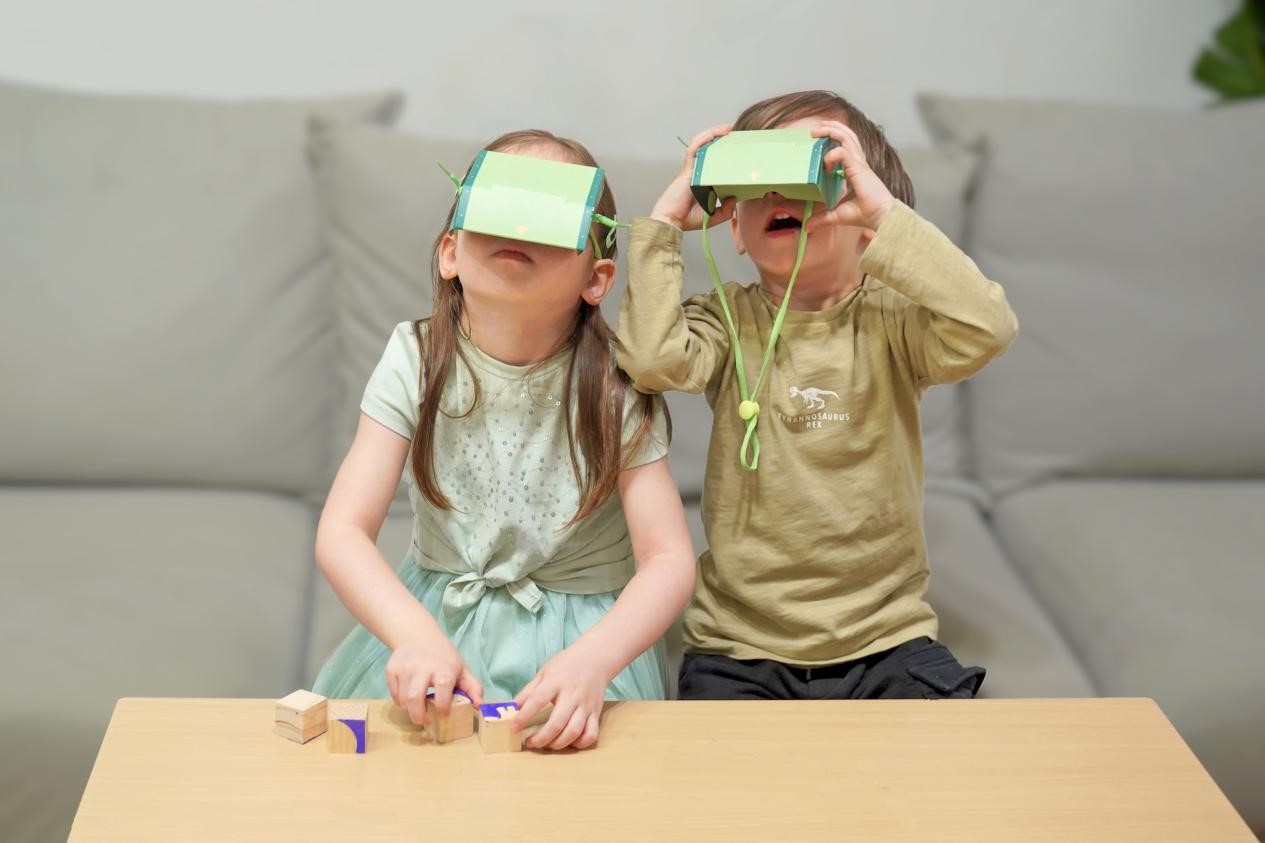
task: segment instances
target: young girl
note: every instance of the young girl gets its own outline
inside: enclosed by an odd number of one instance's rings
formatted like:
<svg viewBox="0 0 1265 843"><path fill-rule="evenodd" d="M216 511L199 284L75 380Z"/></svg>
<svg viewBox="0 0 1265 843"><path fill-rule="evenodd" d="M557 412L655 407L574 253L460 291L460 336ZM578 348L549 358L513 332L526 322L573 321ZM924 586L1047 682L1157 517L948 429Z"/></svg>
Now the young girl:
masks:
<svg viewBox="0 0 1265 843"><path fill-rule="evenodd" d="M684 607L694 584L694 559L680 498L665 461L669 426L660 399L634 393L612 358L611 334L597 307L615 280L614 246L596 255L594 236L584 252L447 229L435 243L433 316L397 326L364 394L357 434L335 480L319 523L315 555L321 570L361 625L336 649L316 680L315 691L331 697L387 697L408 711L414 723L427 722L426 695L433 687L437 711L446 715L455 689L474 701L516 699L523 723L551 702L553 713L526 745L556 749L594 745L603 699L664 699L666 674L661 636ZM376 547L375 540L406 462L414 517L413 547L394 574ZM593 166L594 159L580 143L535 130L506 133L487 146L489 150ZM607 185L596 207L600 215L615 217L614 199Z"/></svg>

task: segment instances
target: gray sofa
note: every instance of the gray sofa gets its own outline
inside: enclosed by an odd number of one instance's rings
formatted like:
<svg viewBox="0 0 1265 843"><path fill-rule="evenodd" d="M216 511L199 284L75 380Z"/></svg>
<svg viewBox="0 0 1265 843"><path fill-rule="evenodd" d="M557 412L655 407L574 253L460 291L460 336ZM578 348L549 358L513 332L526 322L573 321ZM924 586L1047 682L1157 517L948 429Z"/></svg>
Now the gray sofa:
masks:
<svg viewBox="0 0 1265 843"><path fill-rule="evenodd" d="M399 105L391 94L308 102L219 103L82 95L0 83L0 529L0 631L7 673L0 705L0 840L17 841L64 837L115 699L126 695L275 697L306 684L352 622L312 565L313 532L323 492L349 440L361 388L395 322L427 313L429 248L452 194L434 159L460 169L478 145L410 136L388 128ZM1013 351L969 384L932 390L924 405L928 479L925 516L942 637L965 660L987 665L986 696L1154 696L1254 829L1265 830L1265 723L1260 655L1265 495L1265 390L1256 371L1263 345L1249 321L1263 306L1260 190L1245 176L1262 159L1265 113L1259 106L1202 114L927 98L923 110L941 146L902 150L925 214L958 240L1007 291L1024 327ZM697 397L672 396L676 433L671 459L701 545L697 514L709 411ZM645 211L676 164L672 141L658 161L604 160L624 217ZM390 560L408 544L409 508L399 497L379 539ZM685 250L692 289L708 285L696 237ZM751 275L716 235L726 275ZM601 135L586 138L601 160Z"/></svg>

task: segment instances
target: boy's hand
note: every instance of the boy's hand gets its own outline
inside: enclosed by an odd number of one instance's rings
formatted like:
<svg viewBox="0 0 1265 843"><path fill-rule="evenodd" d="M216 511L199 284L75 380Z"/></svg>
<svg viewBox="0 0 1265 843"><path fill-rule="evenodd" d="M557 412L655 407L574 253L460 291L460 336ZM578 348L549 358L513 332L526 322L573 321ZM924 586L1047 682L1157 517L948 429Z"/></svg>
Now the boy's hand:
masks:
<svg viewBox="0 0 1265 843"><path fill-rule="evenodd" d="M482 704L482 685L469 670L458 652L446 638L435 640L425 639L405 642L394 650L386 666L386 676L388 689L395 704L407 710L413 723L420 725L430 725L426 702L429 689L434 686L437 714L447 716L451 708L454 688L465 692L475 706Z"/></svg>
<svg viewBox="0 0 1265 843"><path fill-rule="evenodd" d="M838 121L825 121L811 132L814 137L828 137L840 144L825 155L823 161L828 168L843 167L846 175L846 195L835 208L813 214L807 226L809 232L820 225L838 224L877 229L887 211L896 200L887 187L868 165L859 138L851 128Z"/></svg>
<svg viewBox="0 0 1265 843"><path fill-rule="evenodd" d="M654 219L670 224L684 231L702 228L704 216L703 210L695 200L690 188L697 150L705 144L729 132L731 125L714 126L695 136L685 151L683 166L656 203L650 215ZM731 219L736 202L733 198L728 198L719 205L710 220L710 227Z"/></svg>
<svg viewBox="0 0 1265 843"><path fill-rule="evenodd" d="M573 645L552 657L514 699L521 708L511 728L520 732L548 703L553 703L553 710L547 721L524 742L524 746L535 749L546 748L558 750L570 747L581 749L590 748L597 742L600 718L608 679L603 667Z"/></svg>

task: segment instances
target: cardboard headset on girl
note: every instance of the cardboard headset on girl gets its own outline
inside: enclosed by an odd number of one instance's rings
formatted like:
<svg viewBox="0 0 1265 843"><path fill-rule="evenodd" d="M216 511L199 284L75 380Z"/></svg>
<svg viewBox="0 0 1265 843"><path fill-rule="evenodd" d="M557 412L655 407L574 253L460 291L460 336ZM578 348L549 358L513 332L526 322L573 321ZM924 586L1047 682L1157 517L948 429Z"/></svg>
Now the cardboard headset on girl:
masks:
<svg viewBox="0 0 1265 843"><path fill-rule="evenodd" d="M596 221L608 227L606 249L613 243L616 225L624 225L595 211L604 183L604 171L600 168L481 149L476 156L463 182L439 163L457 187L459 198L450 230L463 230L510 239L583 251L588 240L593 243L595 256L600 257L605 253L592 227Z"/></svg>

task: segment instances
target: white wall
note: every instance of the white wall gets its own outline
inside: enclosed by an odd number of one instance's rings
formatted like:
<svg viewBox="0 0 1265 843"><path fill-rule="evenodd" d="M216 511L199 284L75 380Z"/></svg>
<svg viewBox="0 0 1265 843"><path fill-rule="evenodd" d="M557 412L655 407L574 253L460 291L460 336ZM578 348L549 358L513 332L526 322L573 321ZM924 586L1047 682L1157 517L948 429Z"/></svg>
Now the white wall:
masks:
<svg viewBox="0 0 1265 843"><path fill-rule="evenodd" d="M623 0L517 3L496 0L439 4L410 0L227 0L193 3L176 0L27 0L4 0L0 12L0 77L101 90L230 96L289 95L383 87L401 87L409 96L405 127L484 139L511 128L535 125L578 136L598 153L642 151L656 157L677 146L673 136L732 119L744 105L769 94L811 87L835 88L869 112L898 143L925 138L913 105L913 92L929 89L962 94L1059 97L1170 105L1197 105L1212 99L1189 79L1189 67L1216 24L1238 5L1236 0L873 0L838 2L726 0L705 3Z"/></svg>

